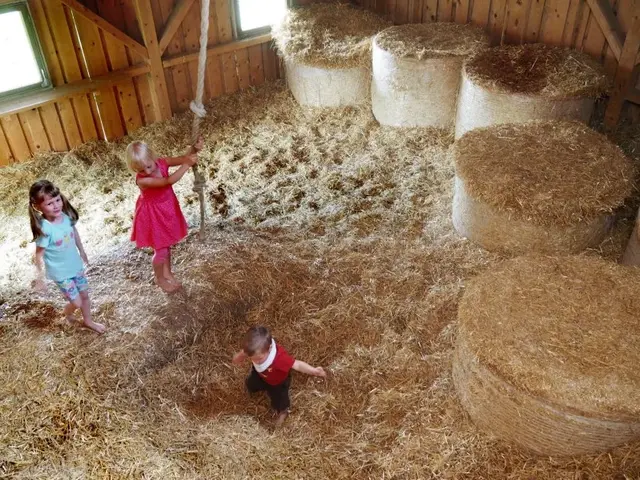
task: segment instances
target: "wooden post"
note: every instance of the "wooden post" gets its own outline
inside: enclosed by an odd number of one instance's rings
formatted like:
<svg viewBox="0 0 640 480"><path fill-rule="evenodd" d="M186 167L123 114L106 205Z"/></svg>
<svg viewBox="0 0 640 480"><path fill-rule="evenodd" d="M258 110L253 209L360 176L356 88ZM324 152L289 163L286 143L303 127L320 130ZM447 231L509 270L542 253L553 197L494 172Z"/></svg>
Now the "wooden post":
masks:
<svg viewBox="0 0 640 480"><path fill-rule="evenodd" d="M586 0L591 10L592 15L595 19L600 27L611 49L618 60L620 59L622 48L622 43L619 23L612 10L610 5L607 0Z"/></svg>
<svg viewBox="0 0 640 480"><path fill-rule="evenodd" d="M635 68L636 58L640 49L640 18L636 17L631 27L628 32L623 46L615 76L613 88L605 114L604 125L612 129L617 124L625 101L630 91L634 85L634 81L637 76Z"/></svg>
<svg viewBox="0 0 640 480"><path fill-rule="evenodd" d="M151 89L152 99L157 119L164 120L170 118L172 114L161 55L154 23L150 0L134 0L134 4L139 25L145 45L148 51L150 68L149 80Z"/></svg>
<svg viewBox="0 0 640 480"><path fill-rule="evenodd" d="M147 49L141 45L136 41L124 33L119 29L91 10L77 0L61 0L61 2L71 8L79 14L94 24L99 28L110 34L130 48L138 53L144 58L148 55Z"/></svg>
<svg viewBox="0 0 640 480"><path fill-rule="evenodd" d="M171 40L184 20L195 0L178 0L165 25L159 43L160 52L164 53Z"/></svg>

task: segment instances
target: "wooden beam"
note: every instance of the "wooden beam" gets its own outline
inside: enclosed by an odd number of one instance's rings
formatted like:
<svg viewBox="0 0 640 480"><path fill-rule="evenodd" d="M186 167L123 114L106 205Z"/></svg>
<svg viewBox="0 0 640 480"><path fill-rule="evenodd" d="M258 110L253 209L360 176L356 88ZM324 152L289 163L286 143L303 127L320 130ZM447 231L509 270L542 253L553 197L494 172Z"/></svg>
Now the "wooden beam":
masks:
<svg viewBox="0 0 640 480"><path fill-rule="evenodd" d="M143 64L133 66L104 75L78 81L54 88L22 96L18 98L0 102L0 116L4 116L23 112L49 103L56 102L71 97L89 93L117 84L143 74L148 73L150 69L148 65Z"/></svg>
<svg viewBox="0 0 640 480"><path fill-rule="evenodd" d="M162 60L155 28L150 0L133 0L134 5L139 26L147 49L149 54L149 62L151 70L149 75L150 89L157 120L165 120L171 118L172 113Z"/></svg>
<svg viewBox="0 0 640 480"><path fill-rule="evenodd" d="M140 54L144 59L148 59L149 55L147 49L142 45L136 41L95 13L82 4L77 0L59 0L64 4L71 8L76 12L94 24L99 28L110 34L130 48Z"/></svg>
<svg viewBox="0 0 640 480"><path fill-rule="evenodd" d="M256 45L269 42L272 38L270 33L250 38L244 40L228 42L223 44L216 45L207 49L207 53L208 57L215 56L226 53L234 52L243 49ZM166 58L163 62L164 68L167 68L187 63L198 60L199 53L192 53L190 54L182 55Z"/></svg>
<svg viewBox="0 0 640 480"><path fill-rule="evenodd" d="M637 69L635 69L636 58L640 49L640 18L636 18L634 22L627 33L619 61L615 76L613 88L605 114L604 122L607 127L614 127L618 122L625 100L628 96L628 91L634 86L634 82L637 77Z"/></svg>
<svg viewBox="0 0 640 480"><path fill-rule="evenodd" d="M587 0L587 2L595 19L600 27L608 43L616 58L616 59L620 60L623 44L621 30L619 23L612 10L607 0Z"/></svg>
<svg viewBox="0 0 640 480"><path fill-rule="evenodd" d="M161 54L164 53L168 45L187 15L195 0L178 0L169 17L165 25L159 42L159 46Z"/></svg>

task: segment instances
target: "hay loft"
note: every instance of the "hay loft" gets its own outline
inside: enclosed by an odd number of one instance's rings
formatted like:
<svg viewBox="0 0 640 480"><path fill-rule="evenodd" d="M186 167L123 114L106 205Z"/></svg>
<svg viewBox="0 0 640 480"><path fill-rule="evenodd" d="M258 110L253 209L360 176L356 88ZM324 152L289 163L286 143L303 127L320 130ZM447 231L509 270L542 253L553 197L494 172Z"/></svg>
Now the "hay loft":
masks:
<svg viewBox="0 0 640 480"><path fill-rule="evenodd" d="M376 46L395 57L421 60L430 58L451 57L465 57L479 52L489 46L489 38L482 29L467 25L444 23L410 24L390 27L377 34L374 40Z"/></svg>
<svg viewBox="0 0 640 480"><path fill-rule="evenodd" d="M479 129L469 132L456 142L452 150L456 171L456 188L453 211L454 224L459 232L489 249L507 250L516 253L534 250L547 253L579 251L601 241L609 225L608 215L632 193L634 169L631 162L618 147L610 142L602 135L577 122L535 122L527 124L502 125Z"/></svg>
<svg viewBox="0 0 640 480"><path fill-rule="evenodd" d="M470 282L460 303L458 316L459 326L454 365L454 377L461 401L478 425L500 437L544 455L573 455L604 450L640 437L640 373L637 368L640 357L640 320L637 314L640 308L637 292L640 287L640 272L598 258L578 257L521 257L502 264Z"/></svg>
<svg viewBox="0 0 640 480"><path fill-rule="evenodd" d="M121 158L128 141L89 144L66 154L40 154L36 160L0 169L0 219L4 241L0 246L0 348L3 360L0 364L0 477L25 479L101 478L222 478L229 480L256 478L421 478L498 479L508 470L514 480L532 479L637 477L640 470L640 443L619 447L605 456L562 459L535 458L479 434L457 400L450 373L458 303L465 281L501 259L458 238L450 223L453 169L447 154L452 136L425 128L399 130L379 127L366 107L335 110L298 108L282 81L215 99L202 126L206 147L201 153L201 167L207 174L207 234L204 243L192 236L174 250L176 270L186 283L185 294L168 297L151 284L150 252L131 248L128 238L137 189ZM93 267L89 274L96 320L109 325L109 332L101 337L72 330L58 314L63 299L52 288L46 296L33 298L27 289L33 271L25 194L34 176L54 179L82 214L78 226ZM248 369L228 365L246 325L259 320L272 327L276 338L303 360L326 365L333 375L326 382L297 375L293 382L294 410L281 432L271 433L272 420L265 397L247 399L242 383ZM151 143L160 155L179 155L190 138L193 115L186 113L137 131L135 137ZM197 226L198 208L190 174L174 186L189 222ZM619 242L607 243L606 256L617 257L629 234L623 221L615 224Z"/></svg>
<svg viewBox="0 0 640 480"><path fill-rule="evenodd" d="M425 127L448 128L453 126L462 62L465 56L489 45L489 39L482 30L471 26L448 23L392 26L375 36L373 43L371 97L374 116L383 125L399 127Z"/></svg>
<svg viewBox="0 0 640 480"><path fill-rule="evenodd" d="M280 54L286 59L309 66L325 68L345 68L368 65L370 60L371 38L377 33L391 24L387 21L366 10L357 8L345 3L319 3L303 7L290 9L282 23L274 28L272 34Z"/></svg>
<svg viewBox="0 0 640 480"><path fill-rule="evenodd" d="M456 117L456 138L475 128L505 123L521 123L536 120L576 120L587 123L592 115L595 99L606 90L607 80L602 67L585 54L567 49L537 44L519 46L504 46L481 51L466 61L463 67L462 81Z"/></svg>

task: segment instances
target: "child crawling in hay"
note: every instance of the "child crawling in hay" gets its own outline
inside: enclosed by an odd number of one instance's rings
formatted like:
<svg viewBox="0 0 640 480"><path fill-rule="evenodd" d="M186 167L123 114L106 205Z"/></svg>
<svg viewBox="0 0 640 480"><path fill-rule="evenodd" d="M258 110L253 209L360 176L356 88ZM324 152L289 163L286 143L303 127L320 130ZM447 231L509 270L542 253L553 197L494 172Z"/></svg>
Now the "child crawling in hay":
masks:
<svg viewBox="0 0 640 480"><path fill-rule="evenodd" d="M245 382L248 392L253 393L265 390L270 399L272 407L277 414L276 427L281 426L288 415L290 405L289 388L291 381L291 369L314 376L326 377L326 373L322 367L313 367L302 361L294 359L280 344L276 343L268 329L262 326L257 326L249 329L245 335L243 349L233 356L233 364L239 364L249 357L252 363L251 371Z"/></svg>

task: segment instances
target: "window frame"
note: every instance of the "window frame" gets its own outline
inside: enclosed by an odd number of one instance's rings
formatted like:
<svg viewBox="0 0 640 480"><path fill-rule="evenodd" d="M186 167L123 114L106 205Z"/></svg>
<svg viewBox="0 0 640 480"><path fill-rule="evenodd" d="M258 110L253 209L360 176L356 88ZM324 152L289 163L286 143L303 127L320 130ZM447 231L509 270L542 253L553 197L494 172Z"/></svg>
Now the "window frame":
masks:
<svg viewBox="0 0 640 480"><path fill-rule="evenodd" d="M250 38L265 34L270 33L272 27L268 26L260 27L249 30L242 30L240 25L239 4L240 0L230 0L232 4L231 12L232 16L232 22L234 39L238 39L238 40ZM287 8L292 8L294 0L285 0Z"/></svg>
<svg viewBox="0 0 640 480"><path fill-rule="evenodd" d="M28 0L16 0L8 2L4 2L0 1L0 15L6 13L16 11L20 12L24 21L25 27L37 65L40 70L42 78L41 82L28 85L4 92L0 92L0 102L20 97L33 92L45 91L53 88L52 82L44 54L42 46L40 42L33 18L27 2Z"/></svg>

